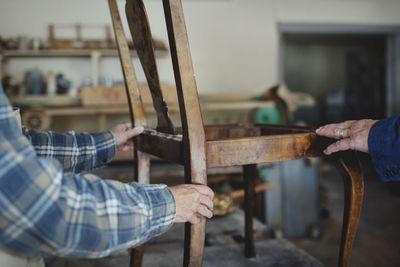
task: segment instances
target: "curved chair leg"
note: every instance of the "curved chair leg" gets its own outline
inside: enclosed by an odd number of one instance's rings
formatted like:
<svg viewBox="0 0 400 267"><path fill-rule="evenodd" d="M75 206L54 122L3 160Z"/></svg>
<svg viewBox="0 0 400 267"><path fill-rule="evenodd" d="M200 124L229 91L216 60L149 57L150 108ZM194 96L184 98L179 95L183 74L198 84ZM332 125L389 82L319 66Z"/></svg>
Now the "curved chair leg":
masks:
<svg viewBox="0 0 400 267"><path fill-rule="evenodd" d="M257 167L256 163L251 165L243 165L243 173L245 185L245 197L244 201L245 215L245 255L247 258L256 257L256 252L254 243L253 222L254 211L255 199L255 183L257 175L258 175L257 171Z"/></svg>
<svg viewBox="0 0 400 267"><path fill-rule="evenodd" d="M150 159L149 154L136 150L135 151L135 180L140 183L143 184L149 184L150 182ZM144 251L144 247L145 246L141 245L139 246L131 249L130 252L130 262L129 266L132 267L141 267L143 258ZM138 147L137 143L135 141L135 147Z"/></svg>
<svg viewBox="0 0 400 267"><path fill-rule="evenodd" d="M362 170L356 154L354 151L339 153L335 156L335 161L338 169L343 176L344 183L345 199L343 216L342 235L339 257L339 266L344 267L350 266L349 265L350 256L357 228L362 205L364 190L364 183Z"/></svg>

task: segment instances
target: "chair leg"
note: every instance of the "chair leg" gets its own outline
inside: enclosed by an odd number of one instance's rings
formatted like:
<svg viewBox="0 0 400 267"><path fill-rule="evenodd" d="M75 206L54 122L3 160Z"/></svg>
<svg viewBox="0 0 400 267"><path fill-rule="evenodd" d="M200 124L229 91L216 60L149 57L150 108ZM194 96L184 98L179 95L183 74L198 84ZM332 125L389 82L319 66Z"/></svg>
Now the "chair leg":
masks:
<svg viewBox="0 0 400 267"><path fill-rule="evenodd" d="M135 180L141 184L149 184L150 182L150 159L149 155L143 152L136 150L135 151ZM130 262L129 266L132 267L141 267L143 258L144 251L144 247L145 246L141 245L139 246L131 249L130 254ZM135 142L135 147L138 147L136 143Z"/></svg>
<svg viewBox="0 0 400 267"><path fill-rule="evenodd" d="M342 232L342 236L339 257L339 261L338 265L341 267L348 267L353 243L357 228L362 205L364 190L364 183L362 170L356 154L353 150L348 152L340 153L336 156L335 161L338 169L342 174L344 181L344 194L345 192Z"/></svg>
<svg viewBox="0 0 400 267"><path fill-rule="evenodd" d="M183 266L186 267L188 266L193 267L200 267L202 266L204 251L205 238L206 224L206 219L201 217L201 222L195 225L188 223L185 224L185 231L184 254L184 259Z"/></svg>
<svg viewBox="0 0 400 267"><path fill-rule="evenodd" d="M203 261L205 240L206 226L206 219L202 216L199 223L194 225L187 223L185 225L184 253L183 267L191 266L189 267L201 267ZM202 184L207 184L207 174L205 169L195 172L192 168L194 169L190 163L185 166L185 183Z"/></svg>
<svg viewBox="0 0 400 267"><path fill-rule="evenodd" d="M256 163L251 165L243 165L243 173L245 185L245 197L244 201L245 215L245 255L247 258L256 257L256 252L254 243L253 222L254 211L255 201L255 182L258 175Z"/></svg>
<svg viewBox="0 0 400 267"><path fill-rule="evenodd" d="M144 250L144 246L142 245L139 246L134 248L133 247L130 251L130 262L129 266L132 267L141 267L143 258Z"/></svg>

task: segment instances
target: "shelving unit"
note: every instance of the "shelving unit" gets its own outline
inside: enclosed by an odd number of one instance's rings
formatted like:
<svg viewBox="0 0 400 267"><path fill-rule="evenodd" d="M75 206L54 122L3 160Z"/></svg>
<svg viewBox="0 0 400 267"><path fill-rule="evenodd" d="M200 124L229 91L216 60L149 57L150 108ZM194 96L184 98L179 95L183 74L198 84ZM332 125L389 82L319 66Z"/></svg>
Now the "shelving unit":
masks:
<svg viewBox="0 0 400 267"><path fill-rule="evenodd" d="M102 58L111 57L118 57L118 53L116 49L101 49L97 50L77 49L72 49L70 50L14 50L4 51L0 53L0 78L2 78L6 72L6 65L8 61L14 58L87 58L91 60L91 79L93 86L99 86L100 68L100 63ZM157 57L164 57L168 55L168 49L159 49L155 51ZM131 53L132 57L137 57L136 51L132 50Z"/></svg>

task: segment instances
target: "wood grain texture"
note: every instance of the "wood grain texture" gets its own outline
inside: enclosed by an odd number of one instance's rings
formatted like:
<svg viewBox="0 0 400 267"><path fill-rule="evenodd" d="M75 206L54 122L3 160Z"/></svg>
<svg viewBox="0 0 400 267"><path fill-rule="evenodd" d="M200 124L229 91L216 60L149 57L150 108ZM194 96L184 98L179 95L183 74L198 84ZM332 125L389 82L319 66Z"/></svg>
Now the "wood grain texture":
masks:
<svg viewBox="0 0 400 267"><path fill-rule="evenodd" d="M319 137L313 132L308 133L302 133L284 134L268 136L229 138L212 141L207 141L207 165L209 168L214 167L219 167L237 165L244 165L257 163L274 162L278 162L297 159L321 156L323 149L334 140Z"/></svg>
<svg viewBox="0 0 400 267"><path fill-rule="evenodd" d="M176 163L184 165L183 144L181 135L176 138L177 139L168 138L164 136L153 135L145 132L138 137L138 142L137 146L141 151L146 152L166 160Z"/></svg>
<svg viewBox="0 0 400 267"><path fill-rule="evenodd" d="M355 237L362 206L364 191L364 183L363 174L356 152L352 151L348 151L346 152L340 152L333 156L335 162L338 169L343 176L345 197L343 217L342 234L338 265L341 267L346 267L350 266L350 255Z"/></svg>
<svg viewBox="0 0 400 267"><path fill-rule="evenodd" d="M137 53L142 65L151 93L155 110L156 110L158 123L157 128L158 131L172 134L174 133L174 127L168 114L168 108L163 96L160 84L157 68L153 47L154 47L150 28L145 8L142 0L126 0L126 14L131 34Z"/></svg>
<svg viewBox="0 0 400 267"><path fill-rule="evenodd" d="M145 184L150 184L150 159L149 154L138 150L138 141L136 138L135 142L134 157L135 161L134 170L134 175L135 179L138 183ZM139 246L131 249L130 256L130 262L129 267L139 267L142 265L144 250L144 245Z"/></svg>
<svg viewBox="0 0 400 267"><path fill-rule="evenodd" d="M207 184L207 175L205 145L205 135L200 107L192 62L183 11L181 0L163 0L164 10L174 71L175 79L180 107L183 136L183 150L185 162L185 177L186 183ZM204 250L206 219L202 218L200 223L195 225L186 224L185 239L184 266L201 266L203 258Z"/></svg>
<svg viewBox="0 0 400 267"><path fill-rule="evenodd" d="M258 175L257 164L252 164L250 165L243 165L243 172L245 184L245 197L244 201L245 217L245 255L248 259L256 256L256 252L255 248L254 239L253 222L255 202L255 182Z"/></svg>
<svg viewBox="0 0 400 267"><path fill-rule="evenodd" d="M129 105L130 115L132 119L132 125L139 126L147 126L147 123L141 99L138 82L137 81L127 41L124 31L116 0L109 0L109 4L114 30L116 40L123 72L127 96Z"/></svg>

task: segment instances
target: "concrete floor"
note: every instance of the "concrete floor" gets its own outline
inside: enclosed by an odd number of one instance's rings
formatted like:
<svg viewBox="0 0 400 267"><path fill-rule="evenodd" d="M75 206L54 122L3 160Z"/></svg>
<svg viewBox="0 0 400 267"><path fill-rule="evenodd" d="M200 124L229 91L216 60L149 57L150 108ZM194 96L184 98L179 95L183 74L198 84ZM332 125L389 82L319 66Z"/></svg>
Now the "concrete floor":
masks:
<svg viewBox="0 0 400 267"><path fill-rule="evenodd" d="M368 158L364 157L362 160L365 177L365 190L364 201L358 230L352 254L350 266L360 266L365 267L382 266L389 267L400 266L400 197L392 193L390 189L399 188L400 184L389 184L381 182L373 169L372 165ZM343 184L337 171L327 165L322 173L320 182L325 196L324 197L330 216L322 221L322 236L319 240L313 239L308 239L290 240L297 246L306 251L327 266L337 266L337 260L342 220L343 200Z"/></svg>
<svg viewBox="0 0 400 267"><path fill-rule="evenodd" d="M320 262L284 239L276 240L266 239L256 234L255 243L257 254L255 258L247 258L243 255L244 247L244 212L237 208L234 213L230 215L222 217L216 217L208 221L207 226L206 242L203 265L205 267L218 267L222 266L229 267L283 267L287 266L296 267L324 267ZM183 256L183 242L184 224L175 224L173 228L164 234L153 239L146 243L142 267L171 267L182 266ZM117 255L95 260L65 259L48 259L45 266L49 267L128 267L129 257L127 252ZM254 223L254 229L256 233L262 233L267 229L265 225L255 220Z"/></svg>

